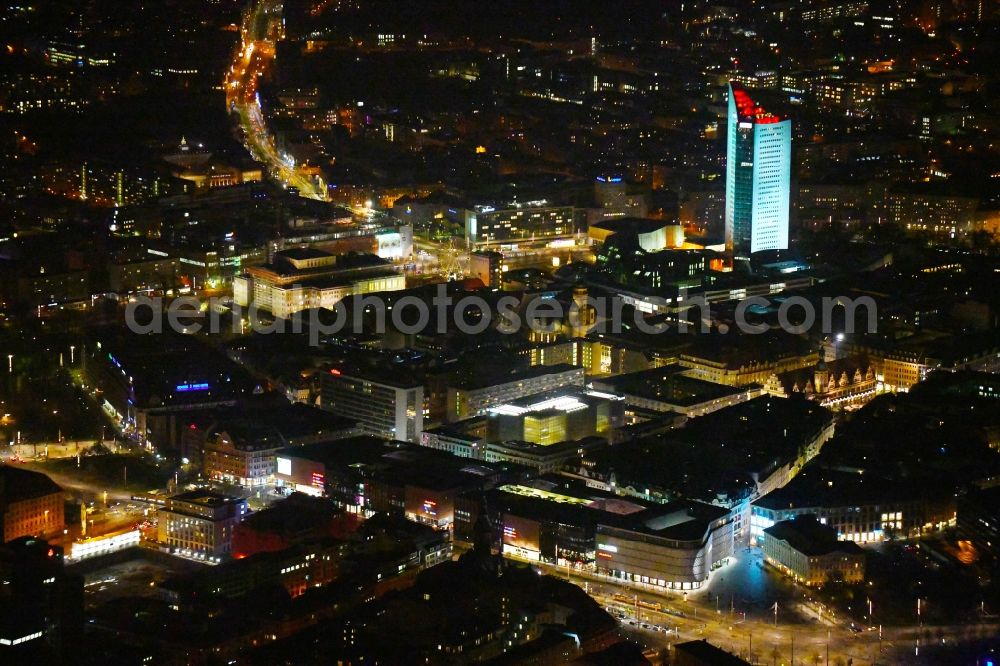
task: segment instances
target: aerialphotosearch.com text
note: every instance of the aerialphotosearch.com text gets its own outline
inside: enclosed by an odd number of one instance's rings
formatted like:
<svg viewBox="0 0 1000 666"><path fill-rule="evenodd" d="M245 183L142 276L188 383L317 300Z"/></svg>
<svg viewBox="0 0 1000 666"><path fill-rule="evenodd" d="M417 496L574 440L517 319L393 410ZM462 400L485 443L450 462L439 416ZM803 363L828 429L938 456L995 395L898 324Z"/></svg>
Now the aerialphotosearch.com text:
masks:
<svg viewBox="0 0 1000 666"><path fill-rule="evenodd" d="M382 294L356 295L347 304L343 299L327 310L312 309L295 312L289 319L275 318L254 303L245 307L214 297L203 301L195 297L182 297L166 301L160 297L136 296L126 307L125 320L130 331L139 334L161 333L166 329L182 333L218 333L228 326L235 333L253 332L260 334L308 334L310 345L318 345L324 337L341 333L383 333L391 329L406 335L427 332L433 321L433 332L443 334L453 329L468 335L478 335L492 327L502 334L516 334L526 328L539 333L556 333L564 326L612 335L628 329L655 335L674 329L681 333L707 333L713 331L709 304L704 298L680 296L673 309L677 315L652 317L628 306L616 296L587 296L585 303L574 300L566 303L554 298L534 298L526 302L518 295L506 294L488 299L476 294L454 297L442 283L431 300L408 294L395 299ZM777 327L791 334L832 333L835 320L843 322L843 333L877 331L877 305L872 297L823 297L818 303L801 296L786 296L775 302L758 295L739 300L732 315L733 324L743 334L759 334L775 328L753 313L772 308L777 302L776 317ZM731 325L722 322L713 328L718 333L730 333ZM855 331L859 313L863 318L862 331Z"/></svg>

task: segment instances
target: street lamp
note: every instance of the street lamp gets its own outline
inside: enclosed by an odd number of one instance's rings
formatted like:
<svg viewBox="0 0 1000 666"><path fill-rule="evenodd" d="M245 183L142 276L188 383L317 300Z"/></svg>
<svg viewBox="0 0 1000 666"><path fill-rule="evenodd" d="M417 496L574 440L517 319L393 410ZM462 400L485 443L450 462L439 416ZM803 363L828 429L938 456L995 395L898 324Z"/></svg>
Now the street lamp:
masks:
<svg viewBox="0 0 1000 666"><path fill-rule="evenodd" d="M9 354L7 355L8 361L8 369L9 373L12 373L12 363L14 356L13 354Z"/></svg>
<svg viewBox="0 0 1000 666"><path fill-rule="evenodd" d="M70 345L71 364L75 363L75 345Z"/></svg>

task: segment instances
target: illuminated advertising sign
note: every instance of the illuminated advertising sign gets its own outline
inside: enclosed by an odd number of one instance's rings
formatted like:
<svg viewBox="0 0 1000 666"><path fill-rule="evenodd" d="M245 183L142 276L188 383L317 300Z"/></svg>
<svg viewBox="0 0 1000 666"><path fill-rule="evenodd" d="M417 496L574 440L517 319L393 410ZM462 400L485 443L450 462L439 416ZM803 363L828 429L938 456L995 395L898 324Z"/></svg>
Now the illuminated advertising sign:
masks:
<svg viewBox="0 0 1000 666"><path fill-rule="evenodd" d="M537 554L540 550L540 531L538 523L533 520L508 514L504 516L503 525L502 544L517 549L517 553L523 557L525 552L532 552Z"/></svg>
<svg viewBox="0 0 1000 666"><path fill-rule="evenodd" d="M281 457L276 458L277 469L277 473L280 475L290 476L292 473L292 464L290 459L285 458Z"/></svg>

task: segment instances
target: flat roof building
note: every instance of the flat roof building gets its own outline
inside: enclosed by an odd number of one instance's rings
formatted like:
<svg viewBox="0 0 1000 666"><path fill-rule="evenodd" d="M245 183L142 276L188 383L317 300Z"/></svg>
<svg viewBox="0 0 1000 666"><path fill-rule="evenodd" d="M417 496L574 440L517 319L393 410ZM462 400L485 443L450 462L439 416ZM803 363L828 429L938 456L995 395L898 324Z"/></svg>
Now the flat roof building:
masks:
<svg viewBox="0 0 1000 666"><path fill-rule="evenodd" d="M325 495L351 513L369 515L380 512L402 515L411 520L441 528L448 527L454 519L455 498L466 491L480 492L504 483L515 481L527 475L528 468L509 463L490 463L458 457L443 452L399 442L389 442L373 437L357 437L334 442L287 449L277 455L277 481L280 486L313 495Z"/></svg>
<svg viewBox="0 0 1000 666"><path fill-rule="evenodd" d="M247 500L205 490L195 490L168 497L158 511L158 540L170 548L171 553L194 559L217 562L230 553L234 529L246 516L248 511Z"/></svg>
<svg viewBox="0 0 1000 666"><path fill-rule="evenodd" d="M673 659L670 663L674 666L750 666L750 662L744 660L709 643L704 639L677 644L673 645Z"/></svg>
<svg viewBox="0 0 1000 666"><path fill-rule="evenodd" d="M569 387L516 399L489 409L489 439L497 441L514 440L543 445L548 445L595 436L610 438L614 428L621 427L624 421L624 402L622 398L614 394Z"/></svg>
<svg viewBox="0 0 1000 666"><path fill-rule="evenodd" d="M604 517L597 526L596 571L627 583L637 583L675 590L698 590L708 581L711 571L727 562L734 552L734 519L729 510L721 507L687 500L680 500L608 520Z"/></svg>
<svg viewBox="0 0 1000 666"><path fill-rule="evenodd" d="M628 406L660 412L673 412L691 416L699 416L749 400L762 394L762 389L756 386L734 387L707 381L687 375L691 371L677 363L621 375L596 379L591 383L594 389L622 395Z"/></svg>
<svg viewBox="0 0 1000 666"><path fill-rule="evenodd" d="M838 540L837 531L820 522L815 515L808 514L776 523L763 531L763 549L766 562L797 582L810 586L819 586L834 582L859 583L865 580L865 556L861 548L854 542Z"/></svg>
<svg viewBox="0 0 1000 666"><path fill-rule="evenodd" d="M0 464L0 533L3 543L21 537L35 537L61 533L65 525L63 490L45 474L33 471Z"/></svg>
<svg viewBox="0 0 1000 666"><path fill-rule="evenodd" d="M953 495L910 484L905 484L886 478L871 470L831 469L810 466L785 485L754 501L750 517L752 538L759 540L764 530L777 522L805 514L815 514L820 522L835 530L839 538L863 544L898 537L915 537L927 531L949 524L955 517L956 503Z"/></svg>
<svg viewBox="0 0 1000 666"><path fill-rule="evenodd" d="M424 402L424 385L406 372L377 368L343 367L334 366L320 373L320 406L336 414L356 421L363 432L388 439L419 442L423 428Z"/></svg>
<svg viewBox="0 0 1000 666"><path fill-rule="evenodd" d="M447 421L451 422L463 420L486 413L492 408L517 399L568 386L583 386L585 378L585 369L567 364L557 364L549 366L535 366L524 369L503 372L483 373L453 382L448 388L447 409Z"/></svg>
<svg viewBox="0 0 1000 666"><path fill-rule="evenodd" d="M234 278L234 302L243 307L252 305L272 313L277 318L287 318L298 311L318 308L331 309L347 296L405 289L405 276L395 270L389 262L375 255L355 253L336 255L312 248L293 248L276 253L273 263L247 268L243 275Z"/></svg>

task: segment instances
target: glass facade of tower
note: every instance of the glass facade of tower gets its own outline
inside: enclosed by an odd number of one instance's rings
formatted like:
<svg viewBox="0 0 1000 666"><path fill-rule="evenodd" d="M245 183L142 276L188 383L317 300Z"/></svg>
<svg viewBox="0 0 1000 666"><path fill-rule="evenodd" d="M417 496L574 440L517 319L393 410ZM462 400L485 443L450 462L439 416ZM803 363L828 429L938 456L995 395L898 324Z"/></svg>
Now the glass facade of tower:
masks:
<svg viewBox="0 0 1000 666"><path fill-rule="evenodd" d="M782 120L756 105L739 84L732 82L729 88L726 188L726 249L736 257L746 257L755 252L788 248L791 153L791 120Z"/></svg>

